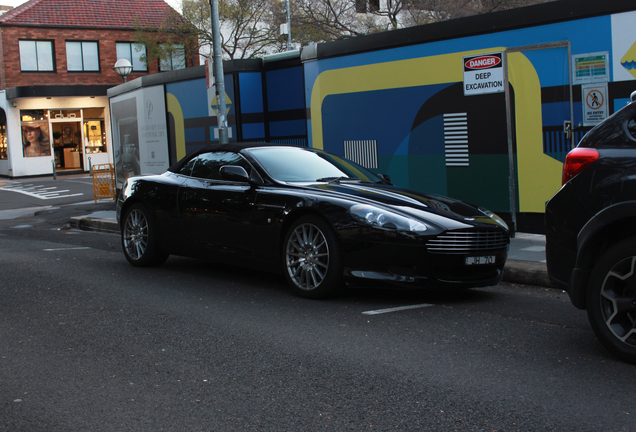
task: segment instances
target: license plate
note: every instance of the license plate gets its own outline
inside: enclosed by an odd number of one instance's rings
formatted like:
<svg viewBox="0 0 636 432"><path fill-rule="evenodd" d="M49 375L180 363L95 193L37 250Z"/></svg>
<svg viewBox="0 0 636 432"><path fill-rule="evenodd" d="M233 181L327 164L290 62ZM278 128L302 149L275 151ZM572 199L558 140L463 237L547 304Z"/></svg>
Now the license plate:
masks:
<svg viewBox="0 0 636 432"><path fill-rule="evenodd" d="M465 260L465 265L479 265L494 264L495 262L495 256L476 256L472 257L466 257Z"/></svg>

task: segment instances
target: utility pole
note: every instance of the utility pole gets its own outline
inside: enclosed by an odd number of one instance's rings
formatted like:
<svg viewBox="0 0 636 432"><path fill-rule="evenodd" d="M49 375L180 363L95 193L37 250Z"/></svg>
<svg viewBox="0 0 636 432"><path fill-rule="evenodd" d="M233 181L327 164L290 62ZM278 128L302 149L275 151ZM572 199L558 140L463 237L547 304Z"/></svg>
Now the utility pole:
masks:
<svg viewBox="0 0 636 432"><path fill-rule="evenodd" d="M290 10L290 1L286 0L286 16L287 36L287 47L286 49L288 52L291 48L292 40L291 35L291 31Z"/></svg>
<svg viewBox="0 0 636 432"><path fill-rule="evenodd" d="M217 120L219 135L219 144L228 144L227 115L226 110L224 76L223 65L221 41L220 30L219 15L218 0L210 0L211 18L211 24L213 36L213 62L215 85L215 94L217 105Z"/></svg>

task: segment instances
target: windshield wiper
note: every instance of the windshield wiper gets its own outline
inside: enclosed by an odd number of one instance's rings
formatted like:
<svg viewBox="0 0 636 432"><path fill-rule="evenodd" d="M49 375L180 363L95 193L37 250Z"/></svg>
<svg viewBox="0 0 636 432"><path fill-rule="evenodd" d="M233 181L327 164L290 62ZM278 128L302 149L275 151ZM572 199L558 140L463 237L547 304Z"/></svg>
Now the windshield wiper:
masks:
<svg viewBox="0 0 636 432"><path fill-rule="evenodd" d="M326 177L315 180L318 182L339 183L342 181L358 182L362 181L361 180L357 178L353 178L344 176L339 176L341 177Z"/></svg>

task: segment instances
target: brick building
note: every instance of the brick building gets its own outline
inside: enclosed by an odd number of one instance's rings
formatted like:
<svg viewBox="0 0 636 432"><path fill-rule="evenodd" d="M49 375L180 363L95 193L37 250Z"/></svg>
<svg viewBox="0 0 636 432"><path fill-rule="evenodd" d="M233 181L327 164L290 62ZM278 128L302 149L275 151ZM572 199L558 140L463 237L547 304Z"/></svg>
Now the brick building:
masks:
<svg viewBox="0 0 636 432"><path fill-rule="evenodd" d="M198 55L191 55L187 43L178 45L171 58L145 60L146 47L135 43L135 27L159 28L165 20L179 15L163 0L31 0L0 15L0 176L13 178L26 176L52 174L54 166L57 172L87 171L91 165L112 162L113 158L110 134L107 89L122 83L123 79L113 68L118 59L126 58L134 67L127 80L154 74L199 65Z"/></svg>

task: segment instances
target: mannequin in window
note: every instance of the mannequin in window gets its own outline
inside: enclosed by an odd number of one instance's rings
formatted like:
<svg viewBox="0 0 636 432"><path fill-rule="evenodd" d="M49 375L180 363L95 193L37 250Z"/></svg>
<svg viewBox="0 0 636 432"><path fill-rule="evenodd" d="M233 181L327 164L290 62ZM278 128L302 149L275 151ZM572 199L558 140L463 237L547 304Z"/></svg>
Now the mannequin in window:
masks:
<svg viewBox="0 0 636 432"><path fill-rule="evenodd" d="M67 145L70 144L74 144L73 134L73 130L71 126L67 126L63 128L63 136L62 140L63 144Z"/></svg>
<svg viewBox="0 0 636 432"><path fill-rule="evenodd" d="M50 144L48 136L40 125L30 126L32 125L22 125L23 134L24 152L25 157L50 156L51 154Z"/></svg>

